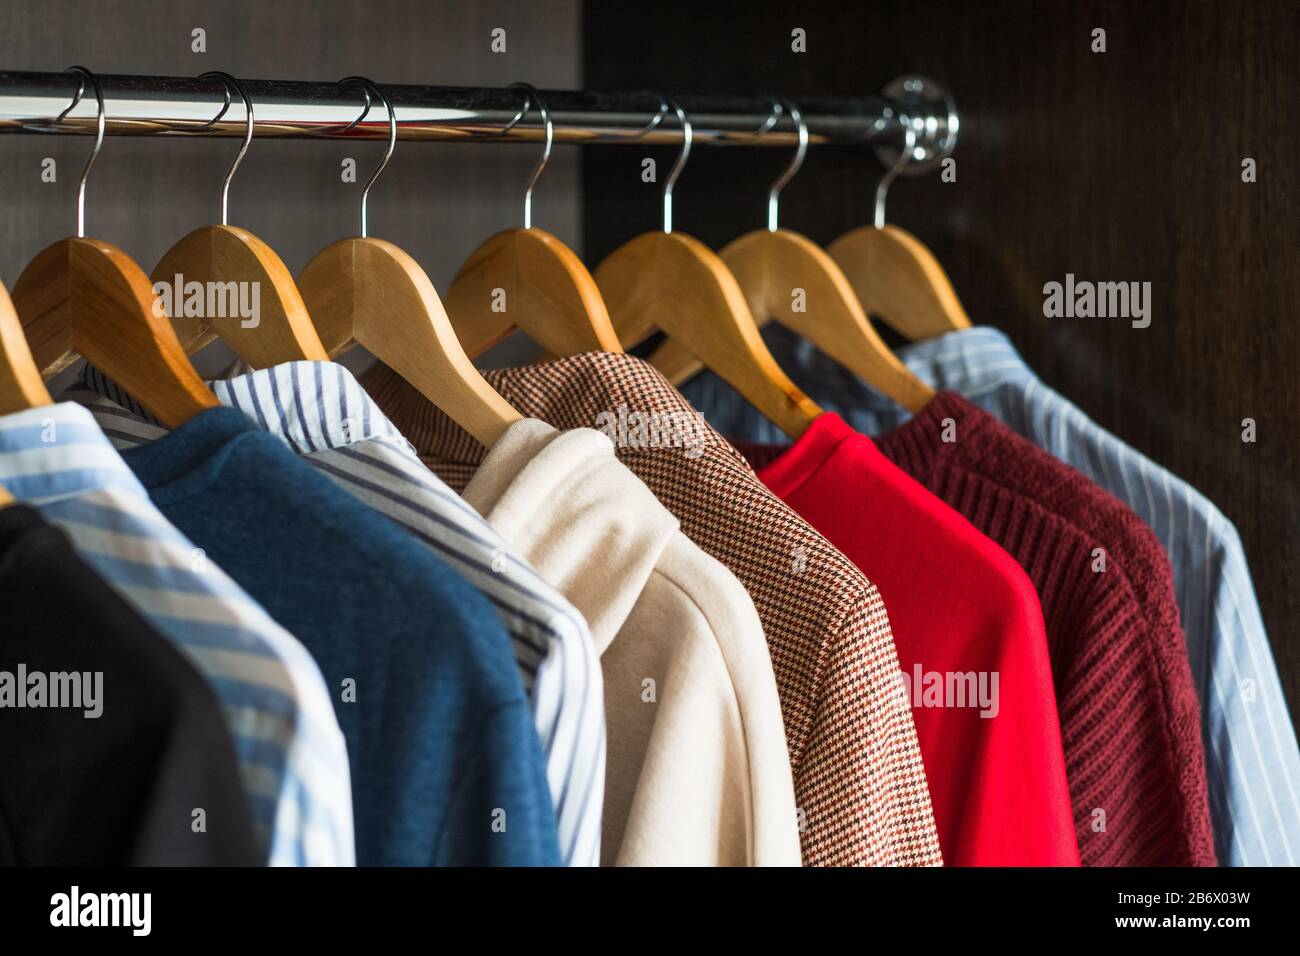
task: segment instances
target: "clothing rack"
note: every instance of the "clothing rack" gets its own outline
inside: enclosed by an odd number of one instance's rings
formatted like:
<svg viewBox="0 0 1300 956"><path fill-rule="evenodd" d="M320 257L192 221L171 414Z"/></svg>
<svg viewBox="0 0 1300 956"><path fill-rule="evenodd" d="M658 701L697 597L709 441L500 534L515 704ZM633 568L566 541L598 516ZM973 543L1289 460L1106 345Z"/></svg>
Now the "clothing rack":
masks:
<svg viewBox="0 0 1300 956"><path fill-rule="evenodd" d="M902 170L910 176L928 172L955 148L959 124L957 109L947 91L930 79L906 75L891 82L878 96L796 98L811 144L869 145L891 166L911 126L917 140L912 159ZM227 96L220 79L107 74L95 76L104 97L107 135L243 137L247 127L239 96L215 123ZM526 95L521 89L399 85L381 85L395 110L399 139L489 142L538 141L546 131L534 102L522 116ZM379 102L359 121L367 99L359 86L345 83L242 79L237 81L254 105L254 137L385 139L389 123ZM583 91L539 90L551 114L555 142L584 144L673 144L682 142L682 130L658 91L603 93ZM97 117L96 99L88 87L77 106L58 122L78 90L80 78L71 72L0 72L0 133L95 133ZM694 142L713 145L790 146L798 142L793 123L775 113L773 96L707 95L666 91L689 115Z"/></svg>

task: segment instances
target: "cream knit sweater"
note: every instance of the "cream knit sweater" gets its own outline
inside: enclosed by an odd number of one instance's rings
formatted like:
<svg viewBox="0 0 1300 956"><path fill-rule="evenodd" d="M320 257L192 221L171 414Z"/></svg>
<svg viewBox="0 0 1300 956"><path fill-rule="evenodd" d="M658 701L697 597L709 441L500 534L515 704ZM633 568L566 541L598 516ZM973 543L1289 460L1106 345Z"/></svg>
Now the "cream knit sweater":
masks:
<svg viewBox="0 0 1300 956"><path fill-rule="evenodd" d="M733 573L693 544L642 481L616 459L609 438L591 428L560 432L536 419L514 424L490 451L463 496L586 617L600 653L605 687L608 757L602 836L603 865L800 865L800 851L791 770L774 675L766 641L752 601Z"/></svg>

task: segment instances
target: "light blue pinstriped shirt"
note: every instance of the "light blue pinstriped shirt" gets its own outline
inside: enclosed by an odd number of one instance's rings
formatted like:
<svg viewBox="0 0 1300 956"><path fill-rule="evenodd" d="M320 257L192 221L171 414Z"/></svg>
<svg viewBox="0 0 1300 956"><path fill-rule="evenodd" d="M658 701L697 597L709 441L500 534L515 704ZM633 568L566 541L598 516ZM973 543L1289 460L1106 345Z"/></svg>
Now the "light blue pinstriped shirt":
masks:
<svg viewBox="0 0 1300 956"><path fill-rule="evenodd" d="M603 677L596 649L583 616L510 547L474 509L422 464L413 448L344 367L335 363L302 361L254 371L235 366L242 374L209 383L220 402L243 412L264 430L282 439L302 458L360 500L399 524L469 580L494 605L510 638L546 760L548 785L556 813L560 851L567 866L599 865L606 752ZM79 384L63 396L87 407L119 450L155 440L167 433L141 406L93 367L86 366Z"/></svg>
<svg viewBox="0 0 1300 956"><path fill-rule="evenodd" d="M1300 754L1238 534L1226 517L1202 494L1110 434L1038 379L1001 331L980 326L904 347L897 354L919 377L936 387L958 392L1128 504L1157 534L1169 555L1192 671L1200 697L1211 810L1219 862L1231 866L1290 866L1300 864ZM909 415L792 333L775 326L763 334L780 366L824 409L838 413L860 431L871 436L899 426ZM785 444L789 440L718 378L704 372L681 389L694 406L723 434L742 439Z"/></svg>
<svg viewBox="0 0 1300 956"><path fill-rule="evenodd" d="M353 865L355 861L350 775L345 743L320 672L309 653L163 516L87 410L70 402L0 416L0 483L17 499L33 506L68 535L80 556L155 628L174 643L213 687L232 737L259 838L271 865Z"/></svg>

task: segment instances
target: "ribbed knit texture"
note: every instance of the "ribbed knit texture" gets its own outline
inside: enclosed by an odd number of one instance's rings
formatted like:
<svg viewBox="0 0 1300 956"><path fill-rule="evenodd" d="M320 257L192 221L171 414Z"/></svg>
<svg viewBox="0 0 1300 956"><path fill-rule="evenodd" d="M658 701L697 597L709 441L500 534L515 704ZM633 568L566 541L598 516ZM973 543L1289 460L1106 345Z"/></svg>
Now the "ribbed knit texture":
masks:
<svg viewBox="0 0 1300 956"><path fill-rule="evenodd" d="M1215 865L1199 714L1167 558L1152 531L1129 508L958 395L941 391L917 417L875 441L884 454L955 508L1020 561L1037 587L1046 623L1076 829L1082 861L1088 866ZM1104 552L1105 571L1093 570Z"/></svg>

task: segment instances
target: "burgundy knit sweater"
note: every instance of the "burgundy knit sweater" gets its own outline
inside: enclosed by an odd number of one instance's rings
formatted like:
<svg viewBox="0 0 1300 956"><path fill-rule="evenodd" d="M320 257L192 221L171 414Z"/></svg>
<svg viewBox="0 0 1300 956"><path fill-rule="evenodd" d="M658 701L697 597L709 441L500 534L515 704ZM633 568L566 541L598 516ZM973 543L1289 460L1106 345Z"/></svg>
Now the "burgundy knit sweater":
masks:
<svg viewBox="0 0 1300 956"><path fill-rule="evenodd" d="M1037 586L1046 623L1072 805L1082 862L1089 866L1215 865L1198 706L1166 556L1153 532L1128 507L958 395L941 391L917 417L875 441L882 452L1017 558Z"/></svg>

